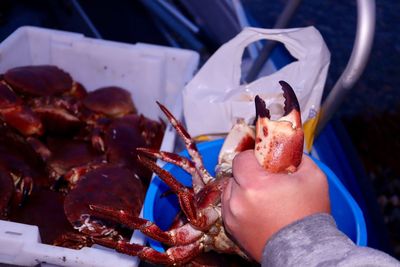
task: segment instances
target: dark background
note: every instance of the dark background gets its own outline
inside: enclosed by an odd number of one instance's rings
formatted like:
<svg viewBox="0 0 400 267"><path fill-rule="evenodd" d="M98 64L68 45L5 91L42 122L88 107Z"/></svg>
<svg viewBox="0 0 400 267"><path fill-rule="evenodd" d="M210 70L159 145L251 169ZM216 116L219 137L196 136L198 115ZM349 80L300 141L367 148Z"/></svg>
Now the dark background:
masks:
<svg viewBox="0 0 400 267"><path fill-rule="evenodd" d="M348 145L354 147L358 158L373 190L368 197L379 203L379 211L390 237L390 253L400 258L400 137L400 92L398 87L400 83L399 62L400 64L400 44L398 28L400 24L400 3L396 1L377 1L376 26L375 38L370 60L364 73L335 115L333 120L342 123L351 141ZM326 94L334 84L344 69L351 53L356 27L356 1L342 0L304 0L288 27L301 27L313 25L321 32L331 52L331 63L326 88ZM131 0L98 1L80 0L80 4L97 29L102 38L129 43L141 42L165 45L170 45L158 29L159 22L139 1ZM32 0L0 0L0 42L20 26L31 25L83 33L90 37L97 37L68 0ZM249 13L261 27L271 28L286 1L242 0ZM205 60L218 46L201 33L200 37L205 45L200 51Z"/></svg>

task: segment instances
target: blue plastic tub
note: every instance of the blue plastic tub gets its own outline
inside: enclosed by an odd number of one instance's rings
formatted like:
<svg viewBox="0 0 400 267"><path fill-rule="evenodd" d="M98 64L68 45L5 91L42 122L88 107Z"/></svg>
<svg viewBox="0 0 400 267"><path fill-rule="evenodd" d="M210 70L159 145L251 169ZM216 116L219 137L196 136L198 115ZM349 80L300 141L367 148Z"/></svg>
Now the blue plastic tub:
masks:
<svg viewBox="0 0 400 267"><path fill-rule="evenodd" d="M364 246L367 244L367 234L365 222L362 212L357 204L337 177L328 167L318 160L314 159L317 165L324 171L328 178L331 203L332 214L335 219L339 229L342 231L357 244ZM168 186L157 177L151 182L144 203L144 218L154 222L165 230L169 227L179 210L179 205L175 194L162 194L169 190ZM223 140L216 140L199 144L198 147L200 152L203 156L205 166L211 174L214 174L214 169ZM191 187L191 178L186 172L172 164L166 164L164 168L180 181L186 185ZM159 242L149 239L150 246L159 251L164 251L163 247ZM185 150L181 155L188 156Z"/></svg>

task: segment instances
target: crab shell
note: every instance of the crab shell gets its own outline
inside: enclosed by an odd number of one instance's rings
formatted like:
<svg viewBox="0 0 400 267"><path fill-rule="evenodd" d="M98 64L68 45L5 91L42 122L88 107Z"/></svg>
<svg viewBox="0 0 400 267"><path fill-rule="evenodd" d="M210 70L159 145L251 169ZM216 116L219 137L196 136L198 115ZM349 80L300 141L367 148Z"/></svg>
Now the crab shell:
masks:
<svg viewBox="0 0 400 267"><path fill-rule="evenodd" d="M73 226L81 232L93 236L105 236L113 233L113 227L106 224L104 220L96 220L96 217L89 205L105 205L113 208L120 209L134 216L138 216L142 206L144 198L144 188L141 182L134 173L125 168L117 166L105 165L105 166L97 168L87 173L79 179L74 189L69 192L64 201L64 210L68 219Z"/></svg>
<svg viewBox="0 0 400 267"><path fill-rule="evenodd" d="M146 185L150 182L151 172L147 169L142 167L137 160L137 147L157 148L160 147L162 139L162 135L164 131L165 125L153 120L148 119L141 115L130 114L120 118L114 119L105 132L105 142L107 159L110 163L123 165L138 175Z"/></svg>
<svg viewBox="0 0 400 267"><path fill-rule="evenodd" d="M111 86L109 87L105 87L99 88L89 93L83 100L83 106L88 109L98 113L103 114L108 117L116 118L117 117L121 117L128 114L137 114L136 108L133 104L131 94L126 90L119 87Z"/></svg>
<svg viewBox="0 0 400 267"><path fill-rule="evenodd" d="M58 95L73 89L73 81L70 75L57 67L49 65L42 65L40 66L26 66L18 67L8 70L4 75L4 80L12 87L14 91L23 95L36 96L45 96Z"/></svg>
<svg viewBox="0 0 400 267"><path fill-rule="evenodd" d="M79 108L76 100L81 98L86 95L86 91L82 85L72 80L71 76L67 73L55 66L45 65L37 66L24 66L11 69L1 76L2 80L0 86L0 113L3 120L8 124L16 129L22 134L26 136L41 136L44 132L49 130L61 134L72 130L76 130L82 123L77 116Z"/></svg>
<svg viewBox="0 0 400 267"><path fill-rule="evenodd" d="M39 116L34 113L28 106L24 105L23 101L17 95L10 86L3 82L0 82L0 114L3 120L12 127L14 128L24 135L28 136L31 135L40 135L44 133L44 129Z"/></svg>

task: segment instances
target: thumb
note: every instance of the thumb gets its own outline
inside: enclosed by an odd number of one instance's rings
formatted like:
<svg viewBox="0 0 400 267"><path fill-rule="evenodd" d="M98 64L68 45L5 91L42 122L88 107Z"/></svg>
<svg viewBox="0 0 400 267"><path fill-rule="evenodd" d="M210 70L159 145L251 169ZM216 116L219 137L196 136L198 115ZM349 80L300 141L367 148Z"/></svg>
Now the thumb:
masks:
<svg viewBox="0 0 400 267"><path fill-rule="evenodd" d="M242 185L240 186L245 186L248 182L258 178L262 179L266 177L268 173L258 162L254 154L254 150L247 150L240 153L234 158L232 165L233 176L237 184Z"/></svg>

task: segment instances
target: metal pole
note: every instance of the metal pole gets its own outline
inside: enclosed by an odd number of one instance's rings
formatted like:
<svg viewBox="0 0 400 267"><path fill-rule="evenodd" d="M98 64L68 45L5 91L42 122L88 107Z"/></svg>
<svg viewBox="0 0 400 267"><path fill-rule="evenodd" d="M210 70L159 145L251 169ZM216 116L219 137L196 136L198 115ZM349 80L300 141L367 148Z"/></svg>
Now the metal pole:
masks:
<svg viewBox="0 0 400 267"><path fill-rule="evenodd" d="M360 77L364 70L368 60L372 46L375 29L375 0L357 0L357 30L354 44L350 59L344 71L328 95L321 108L321 113L316 132L317 136L332 117L346 96Z"/></svg>
<svg viewBox="0 0 400 267"><path fill-rule="evenodd" d="M253 64L248 73L246 77L246 81L249 82L253 81L257 77L271 53L274 47L276 46L277 42L273 41L268 41L264 46L261 51L258 57ZM287 2L283 11L277 20L273 28L276 29L286 28L291 19L302 1L303 0L292 0Z"/></svg>

